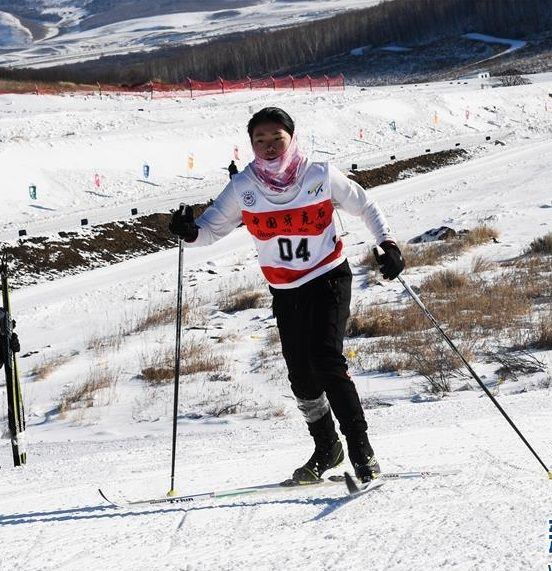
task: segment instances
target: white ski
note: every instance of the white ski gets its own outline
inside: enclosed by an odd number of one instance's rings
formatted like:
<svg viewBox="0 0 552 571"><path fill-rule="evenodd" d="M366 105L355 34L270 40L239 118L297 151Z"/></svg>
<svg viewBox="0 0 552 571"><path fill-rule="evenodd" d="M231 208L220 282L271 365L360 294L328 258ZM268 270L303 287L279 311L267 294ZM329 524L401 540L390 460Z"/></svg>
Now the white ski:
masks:
<svg viewBox="0 0 552 571"><path fill-rule="evenodd" d="M125 498L112 499L100 489L98 490L103 499L113 507L128 509L138 507L147 507L180 504L189 504L212 499L224 498L265 493L332 486L339 484L347 483L347 475L333 475L326 479L307 484L296 484L289 480L283 482L259 485L220 491L212 491L196 494L180 496L155 498L138 500L129 500ZM434 471L419 471L382 473L377 480L373 480L374 484L370 489L374 489L382 485L384 481L389 480L424 478L458 474L460 470L436 470ZM354 485L358 487L350 475L349 477Z"/></svg>

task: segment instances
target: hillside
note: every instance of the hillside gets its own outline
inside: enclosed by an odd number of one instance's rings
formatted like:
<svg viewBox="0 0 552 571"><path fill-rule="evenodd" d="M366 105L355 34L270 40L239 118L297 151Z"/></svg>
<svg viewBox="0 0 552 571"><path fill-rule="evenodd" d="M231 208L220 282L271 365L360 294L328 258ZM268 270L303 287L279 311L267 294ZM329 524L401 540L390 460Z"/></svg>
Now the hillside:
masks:
<svg viewBox="0 0 552 571"><path fill-rule="evenodd" d="M343 72L353 83L368 85L453 79L482 65L488 66L497 75L515 69L519 74L549 71L552 65L551 14L547 0L533 0L523 3L492 0L482 3L475 0L451 0L444 4L439 0L395 0L362 2L355 0L293 2L259 1L255 4L228 2L225 9L198 12L196 3L191 4L188 12L180 12L180 3L160 3L155 10L165 10L163 15L123 20L127 3L90 2L78 18L70 11L72 25L58 36L59 29L54 28L51 37L6 51L0 58L4 78L137 84L152 80L175 83L190 77L201 80L232 79L290 73L298 74ZM499 44L469 41L464 35L469 32L524 41L523 48L496 59L505 49ZM22 37L25 27L18 23L17 37ZM104 25L105 17L115 21Z"/></svg>
<svg viewBox="0 0 552 571"><path fill-rule="evenodd" d="M382 571L545 569L552 561L548 552L551 480L466 371L460 368L397 281L384 284L370 268L372 237L359 219L339 210L339 226L353 273L352 319L344 349L367 416L371 438L384 472L455 469L453 476L389 482L371 494L351 500L342 486L262 493L172 505L118 509L104 502L97 488L116 498L163 498L169 488L177 250L173 248L25 286L25 270L19 268L12 300L22 349L19 360L27 415L28 466L11 468L11 447L5 431L0 443L0 569L212 570L345 570L366 568ZM552 77L545 74L530 77L531 84L482 90L480 80L377 87L349 87L343 92L242 92L196 98L147 100L142 97L0 95L3 178L0 188L0 241L14 247L34 248L32 238L71 232L87 237L80 221L93 225L135 220L130 212L165 215L181 202L203 203L216 196L228 180L226 168L237 147L240 169L252 158L245 127L251 113L266 105L282 105L296 120L301 147L314 160L329 160L345 171L372 171L364 182L385 213L404 250L408 266L404 276L466 355L484 382L545 461L552 464L551 336L552 284L550 164L552 123ZM312 453L311 444L289 388L267 287L260 277L255 250L245 228L237 228L223 242L184 251L184 328L176 461L177 491L188 494L282 481ZM461 147L470 158L420 175L414 167L392 178L389 164ZM407 244L419 234L446 225L465 237L441 243ZM27 228L30 240L19 242L20 228ZM0 403L7 400L0 380ZM335 473L351 469L347 460ZM7 410L0 404L3 429Z"/></svg>

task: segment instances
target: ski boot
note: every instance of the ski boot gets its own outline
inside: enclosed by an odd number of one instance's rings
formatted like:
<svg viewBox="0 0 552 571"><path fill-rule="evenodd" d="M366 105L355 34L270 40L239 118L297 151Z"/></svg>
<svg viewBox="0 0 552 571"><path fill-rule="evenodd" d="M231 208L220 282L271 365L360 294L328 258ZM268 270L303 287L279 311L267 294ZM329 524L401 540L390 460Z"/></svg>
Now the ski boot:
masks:
<svg viewBox="0 0 552 571"><path fill-rule="evenodd" d="M322 446L316 445L314 453L311 457L305 464L294 471L292 478L293 482L297 484L307 484L320 481L323 473L328 470L341 464L344 459L343 447L338 437L334 442L328 446Z"/></svg>
<svg viewBox="0 0 552 571"><path fill-rule="evenodd" d="M354 464L354 468L356 477L363 483L367 483L371 480L376 479L380 476L381 470L378 462L375 456L371 456L365 464Z"/></svg>
<svg viewBox="0 0 552 571"><path fill-rule="evenodd" d="M302 466L295 470L292 477L292 481L297 484L305 484L320 481L323 473L329 469L338 465L343 461L344 457L343 447L337 434L331 412L329 410L322 417L313 422L307 422L308 429L315 442L315 449L313 454L309 460Z"/></svg>
<svg viewBox="0 0 552 571"><path fill-rule="evenodd" d="M349 457L355 471L355 475L361 482L365 483L370 481L379 477L381 473L381 469L370 444L366 433L347 437L347 441Z"/></svg>

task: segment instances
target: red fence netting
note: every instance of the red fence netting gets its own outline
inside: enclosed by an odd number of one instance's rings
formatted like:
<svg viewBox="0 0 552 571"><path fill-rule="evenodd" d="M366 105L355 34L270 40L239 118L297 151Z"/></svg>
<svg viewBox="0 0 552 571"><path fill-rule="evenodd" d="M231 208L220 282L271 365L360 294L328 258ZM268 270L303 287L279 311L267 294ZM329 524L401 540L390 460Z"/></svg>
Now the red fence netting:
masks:
<svg viewBox="0 0 552 571"><path fill-rule="evenodd" d="M71 94L79 93L88 95L97 94L136 95L148 98L180 97L187 96L194 97L203 95L222 94L230 92L260 89L279 90L307 90L311 91L320 90L344 90L345 86L344 75L340 75L331 77L325 75L320 77L312 77L308 75L300 77L290 75L278 77L254 78L247 77L243 79L233 80L228 80L221 78L211 81L201 81L189 78L182 82L173 84L153 82L129 86L122 86L101 84L91 85L38 84L33 87L27 83L23 86L19 85L11 90L7 86L0 89L0 93Z"/></svg>

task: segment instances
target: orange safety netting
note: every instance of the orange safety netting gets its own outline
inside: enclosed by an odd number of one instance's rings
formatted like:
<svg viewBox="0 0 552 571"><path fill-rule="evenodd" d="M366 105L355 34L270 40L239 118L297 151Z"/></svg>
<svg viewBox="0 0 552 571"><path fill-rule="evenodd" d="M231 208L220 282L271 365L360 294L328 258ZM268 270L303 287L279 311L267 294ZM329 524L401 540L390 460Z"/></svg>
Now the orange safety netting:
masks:
<svg viewBox="0 0 552 571"><path fill-rule="evenodd" d="M19 85L12 90L7 86L1 86L0 93L66 94L71 95L77 93L89 95L95 94L134 95L140 95L146 98L178 97L187 96L193 97L197 96L258 89L283 90L345 90L344 76L341 74L333 77L326 76L314 77L307 75L303 77L296 77L291 75L279 77L255 78L248 77L236 80L226 80L222 78L211 81L201 81L188 78L183 82L172 84L153 82L130 86L104 85L100 84L92 85L36 84L28 83L23 86Z"/></svg>

